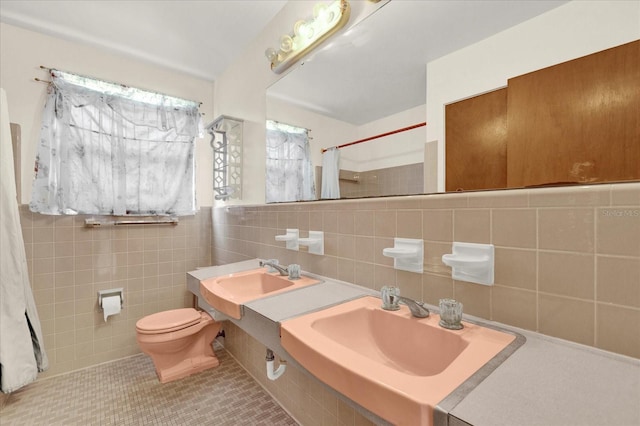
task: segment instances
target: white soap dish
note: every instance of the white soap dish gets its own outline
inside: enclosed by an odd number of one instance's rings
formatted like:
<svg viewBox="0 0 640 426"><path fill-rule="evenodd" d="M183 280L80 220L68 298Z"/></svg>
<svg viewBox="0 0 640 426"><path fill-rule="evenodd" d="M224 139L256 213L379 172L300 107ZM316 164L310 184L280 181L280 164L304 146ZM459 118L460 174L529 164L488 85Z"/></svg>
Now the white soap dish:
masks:
<svg viewBox="0 0 640 426"><path fill-rule="evenodd" d="M476 283L486 285L493 285L494 281L494 246L491 244L483 244L454 242L452 249L453 253L442 255L442 262L446 265L452 267L452 278L456 280Z"/></svg>
<svg viewBox="0 0 640 426"><path fill-rule="evenodd" d="M299 245L308 246L308 253L313 254L324 255L324 232L320 231L309 231L309 235L308 238L299 238L298 241Z"/></svg>
<svg viewBox="0 0 640 426"><path fill-rule="evenodd" d="M276 235L275 238L276 241L282 241L286 242L286 248L290 250L299 250L299 229L286 229L286 235Z"/></svg>
<svg viewBox="0 0 640 426"><path fill-rule="evenodd" d="M394 238L394 248L383 248L383 256L394 258L394 268L400 270L419 273L423 273L424 240L402 238Z"/></svg>

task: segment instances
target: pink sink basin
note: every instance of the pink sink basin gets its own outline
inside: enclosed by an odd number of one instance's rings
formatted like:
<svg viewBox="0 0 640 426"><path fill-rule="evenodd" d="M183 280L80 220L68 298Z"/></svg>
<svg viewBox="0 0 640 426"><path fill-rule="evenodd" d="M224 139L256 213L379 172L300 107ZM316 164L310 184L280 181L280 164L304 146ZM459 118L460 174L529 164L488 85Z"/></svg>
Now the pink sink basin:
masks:
<svg viewBox="0 0 640 426"><path fill-rule="evenodd" d="M268 273L266 268L251 270L208 279L200 281L200 292L206 301L217 310L235 319L242 319L242 305L250 301L262 298L268 295L272 295L313 284L319 283L319 280L304 276L297 280L289 280L286 276L281 276L277 273Z"/></svg>
<svg viewBox="0 0 640 426"><path fill-rule="evenodd" d="M394 424L403 425L432 425L434 407L455 389L515 339L513 335L465 322L462 330L445 330L438 325L439 316L434 314L424 319L413 318L405 305L398 311L382 311L380 298L364 297L340 305L281 322L281 343L288 353L319 379L367 409Z"/></svg>

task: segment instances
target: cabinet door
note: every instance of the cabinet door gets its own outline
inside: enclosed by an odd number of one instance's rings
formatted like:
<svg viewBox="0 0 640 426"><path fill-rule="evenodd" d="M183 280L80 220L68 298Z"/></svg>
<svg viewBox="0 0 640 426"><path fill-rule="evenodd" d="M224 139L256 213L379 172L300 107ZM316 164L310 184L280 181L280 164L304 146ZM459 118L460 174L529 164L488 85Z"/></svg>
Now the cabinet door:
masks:
<svg viewBox="0 0 640 426"><path fill-rule="evenodd" d="M508 154L507 181L509 187L514 187L569 182L583 183L640 179L640 40L514 78L508 80L508 135L507 150Z"/></svg>
<svg viewBox="0 0 640 426"><path fill-rule="evenodd" d="M507 89L504 88L471 98L450 104L445 107L446 157L446 191L487 189L506 188L507 181Z"/></svg>

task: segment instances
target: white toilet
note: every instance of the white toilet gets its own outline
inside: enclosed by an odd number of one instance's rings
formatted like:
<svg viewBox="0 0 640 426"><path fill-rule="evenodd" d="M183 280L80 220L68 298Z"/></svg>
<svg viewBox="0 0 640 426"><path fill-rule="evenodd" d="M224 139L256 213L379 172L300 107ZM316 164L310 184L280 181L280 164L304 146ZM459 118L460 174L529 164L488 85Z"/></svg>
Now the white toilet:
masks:
<svg viewBox="0 0 640 426"><path fill-rule="evenodd" d="M215 355L212 345L221 327L221 323L216 322L208 313L191 308L183 308L156 313L143 318L136 322L137 341L142 351L152 358L160 383L167 383L219 365L219 361Z"/></svg>

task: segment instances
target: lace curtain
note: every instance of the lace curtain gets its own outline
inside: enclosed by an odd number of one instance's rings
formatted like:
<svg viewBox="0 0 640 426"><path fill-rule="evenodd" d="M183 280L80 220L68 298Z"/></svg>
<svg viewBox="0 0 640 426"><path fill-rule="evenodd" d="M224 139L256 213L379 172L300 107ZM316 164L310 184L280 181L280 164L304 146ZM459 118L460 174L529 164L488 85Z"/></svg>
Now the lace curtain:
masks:
<svg viewBox="0 0 640 426"><path fill-rule="evenodd" d="M168 215L190 215L196 213L194 151L196 138L202 131L197 103L66 73L52 69L52 78L42 119L41 136L36 159L36 173L30 206L31 211L47 214Z"/></svg>
<svg viewBox="0 0 640 426"><path fill-rule="evenodd" d="M266 167L266 203L308 200L315 200L315 180L310 155L309 139L307 130L267 120Z"/></svg>

